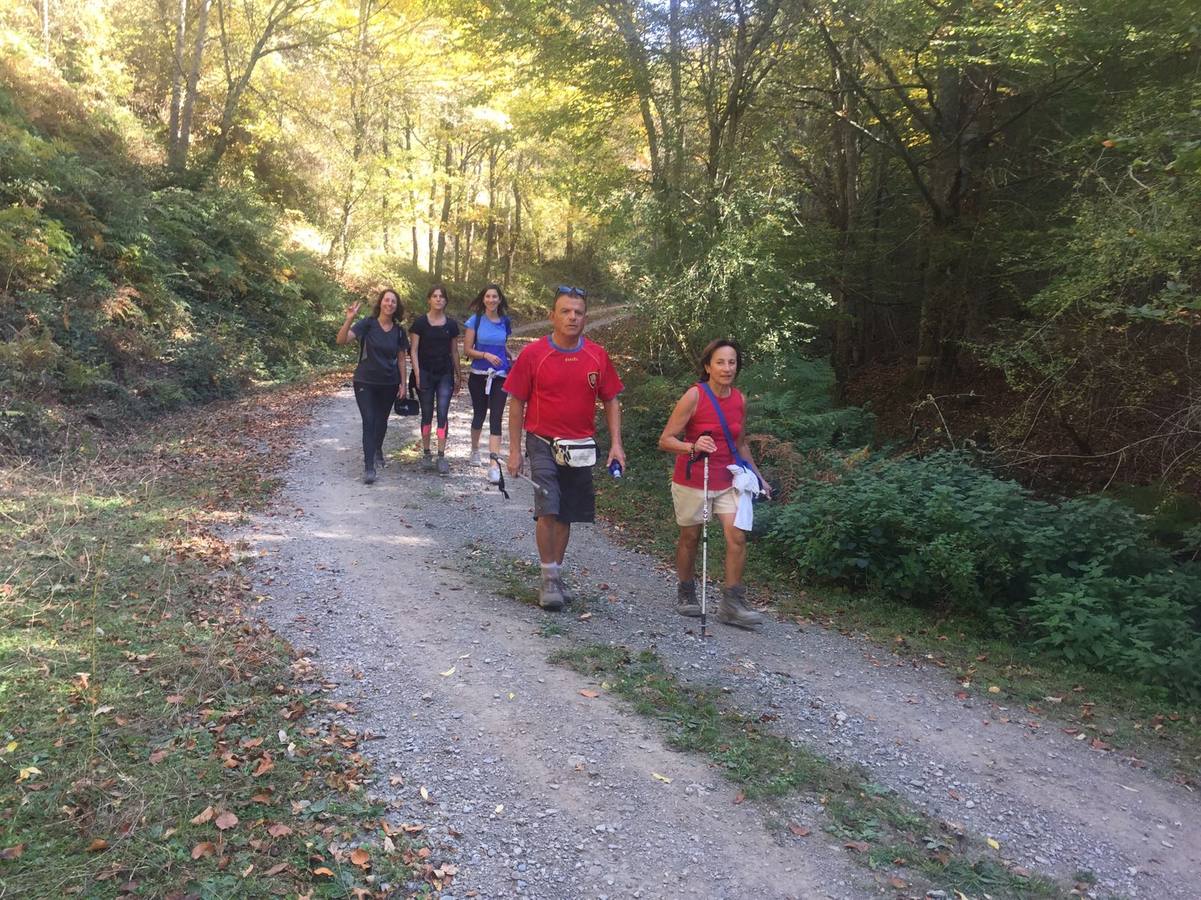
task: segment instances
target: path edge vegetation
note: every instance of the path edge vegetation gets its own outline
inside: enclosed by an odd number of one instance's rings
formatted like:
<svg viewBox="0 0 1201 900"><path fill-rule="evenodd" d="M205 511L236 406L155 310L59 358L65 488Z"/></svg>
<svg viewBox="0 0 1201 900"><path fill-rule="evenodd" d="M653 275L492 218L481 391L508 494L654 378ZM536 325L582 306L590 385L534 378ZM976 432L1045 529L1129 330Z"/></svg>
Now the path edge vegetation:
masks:
<svg viewBox="0 0 1201 900"><path fill-rule="evenodd" d="M244 896L377 897L409 884L437 890L454 882L455 866L433 864L419 844L422 825L389 820L386 807L370 795L372 771L363 749L371 735L355 730L352 707L329 696L336 686L303 654L256 619L257 596L242 564L245 554L221 535L273 499L283 466L313 403L344 377L336 375L196 408L123 433L91 433L54 460L4 459L0 480L0 795L0 886L13 896L114 896L126 892L165 896Z"/></svg>
<svg viewBox="0 0 1201 900"><path fill-rule="evenodd" d="M1153 771L1193 793L1201 788L1201 710L1193 703L1165 698L1161 692L1120 675L1101 672L1035 650L997 632L986 617L911 605L878 591L817 584L803 577L786 554L755 536L750 545L746 577L752 599L767 604L769 611L804 626L812 623L876 645L881 650L919 664L938 667L950 674L946 690L963 702L985 703L991 717L1003 722L1036 719L1036 727L1056 727L1099 752L1117 754L1131 767ZM598 514L618 542L672 563L676 533L669 492L670 461L655 445L670 406L664 404L662 379L651 379L628 357L627 389L623 394L623 437L629 465L623 479L598 478ZM810 455L806 449L768 432L750 437L758 453L769 447L775 459L759 460L768 477L807 477L790 468ZM710 573L715 582L720 578L724 543L719 528L710 534ZM762 405L749 397L752 432L765 424L752 418ZM606 333L597 339L616 338L617 347L631 338ZM856 452L860 458L878 452L867 446ZM839 420L833 427L845 431L852 427ZM679 391L689 382L686 376L679 378Z"/></svg>

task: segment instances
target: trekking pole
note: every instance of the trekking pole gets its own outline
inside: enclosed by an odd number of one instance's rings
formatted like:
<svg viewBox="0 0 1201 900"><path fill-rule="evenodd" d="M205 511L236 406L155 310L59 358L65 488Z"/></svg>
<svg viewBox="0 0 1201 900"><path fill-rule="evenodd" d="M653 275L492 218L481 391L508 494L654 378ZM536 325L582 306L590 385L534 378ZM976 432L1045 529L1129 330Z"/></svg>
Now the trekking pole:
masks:
<svg viewBox="0 0 1201 900"><path fill-rule="evenodd" d="M536 483L531 477L519 472L517 476L526 481L534 488L535 493L539 494L545 497L548 496L548 491L542 486ZM498 489L506 500L510 499L510 495L506 489L505 482L505 466L499 466L499 479L497 485ZM507 459L497 455L497 461L507 463Z"/></svg>
<svg viewBox="0 0 1201 900"><path fill-rule="evenodd" d="M707 559L709 512L708 488L709 484L709 459L707 453L702 457L703 465L703 514L702 537L702 562L700 631L702 639L709 637L707 629Z"/></svg>

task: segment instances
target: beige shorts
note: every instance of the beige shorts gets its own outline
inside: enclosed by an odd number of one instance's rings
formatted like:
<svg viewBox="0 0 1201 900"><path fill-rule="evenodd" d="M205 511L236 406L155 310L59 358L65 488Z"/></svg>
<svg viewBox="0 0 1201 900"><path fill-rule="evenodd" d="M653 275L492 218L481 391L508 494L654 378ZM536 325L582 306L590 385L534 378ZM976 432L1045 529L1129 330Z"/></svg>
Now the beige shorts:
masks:
<svg viewBox="0 0 1201 900"><path fill-rule="evenodd" d="M703 524L704 493L701 489L679 484L672 481L671 490L677 524L683 527ZM709 500L712 520L719 514L735 515L737 509L737 494L733 487L717 492L710 491Z"/></svg>

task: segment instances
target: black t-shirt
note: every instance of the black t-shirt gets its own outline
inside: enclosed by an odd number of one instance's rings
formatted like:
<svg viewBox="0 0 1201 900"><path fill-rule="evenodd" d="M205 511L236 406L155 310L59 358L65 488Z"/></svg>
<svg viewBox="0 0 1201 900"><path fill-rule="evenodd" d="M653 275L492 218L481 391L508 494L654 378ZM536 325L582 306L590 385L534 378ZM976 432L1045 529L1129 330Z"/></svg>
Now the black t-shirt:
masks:
<svg viewBox="0 0 1201 900"><path fill-rule="evenodd" d="M351 331L360 342L361 351L359 362L354 374L354 381L370 384L400 385L398 358L401 353L407 353L410 345L404 329L396 322L389 331L384 331L376 317L368 317L360 320L351 327Z"/></svg>
<svg viewBox="0 0 1201 900"><path fill-rule="evenodd" d="M427 372L432 375L442 375L454 371L454 361L451 354L451 343L461 333L458 323L448 315L444 324L436 326L430 324L427 315L422 314L411 324L410 332L420 338L418 345L418 362L423 373Z"/></svg>

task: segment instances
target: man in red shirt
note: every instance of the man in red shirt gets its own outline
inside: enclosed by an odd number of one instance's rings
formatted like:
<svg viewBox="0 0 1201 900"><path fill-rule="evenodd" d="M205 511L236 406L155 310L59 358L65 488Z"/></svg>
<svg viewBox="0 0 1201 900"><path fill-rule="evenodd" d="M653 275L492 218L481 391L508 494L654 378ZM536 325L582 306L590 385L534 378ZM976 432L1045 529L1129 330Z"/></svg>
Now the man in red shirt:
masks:
<svg viewBox="0 0 1201 900"><path fill-rule="evenodd" d="M515 477L522 471L521 437L526 432L525 455L529 457L531 478L543 489L535 493L536 542L541 562L540 607L558 611L569 599L562 584L562 566L573 522L594 522L595 500L592 477L595 451L588 462L587 442L594 439L598 398L602 404L611 441L606 466L617 461L624 470L626 462L621 440L621 412L617 397L624 387L605 349L583 337L586 318L586 293L578 288L563 285L557 288L550 315L552 334L527 345L514 362L503 389L510 395L508 472ZM567 444L573 465L563 463L562 445ZM561 447L556 459L556 443Z"/></svg>

